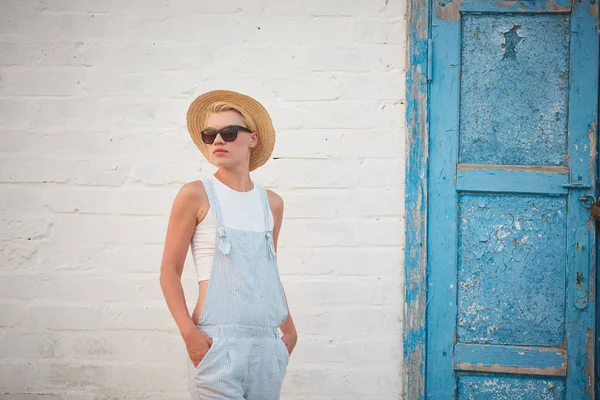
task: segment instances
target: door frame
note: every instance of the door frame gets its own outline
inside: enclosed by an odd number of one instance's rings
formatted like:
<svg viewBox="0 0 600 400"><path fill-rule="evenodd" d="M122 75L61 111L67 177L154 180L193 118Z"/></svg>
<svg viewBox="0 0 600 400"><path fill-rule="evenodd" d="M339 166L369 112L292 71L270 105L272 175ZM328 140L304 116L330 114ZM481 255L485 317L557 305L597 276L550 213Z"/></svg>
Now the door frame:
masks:
<svg viewBox="0 0 600 400"><path fill-rule="evenodd" d="M429 38L431 22L430 0L408 0L408 30L406 84L406 102L407 150L405 184L406 202L404 267L405 271L405 309L403 325L403 363L404 373L403 398L414 400L425 400L425 380L427 345L426 305L427 301L427 224L429 144L429 82L432 72L429 56ZM596 279L597 289L595 293L597 335L596 343L600 334L600 307L598 303L600 288L600 280ZM596 345L596 385L600 387L600 345ZM596 270L599 275L600 257L596 257ZM598 145L600 149L600 140L597 121L596 128ZM596 247L600 252L600 243Z"/></svg>
<svg viewBox="0 0 600 400"><path fill-rule="evenodd" d="M425 400L426 332L426 312L427 222L429 141L428 96L429 89L428 78L432 72L428 65L428 49L430 29L430 7L429 0L408 0L408 29L406 87L406 104L407 148L405 190L406 196L405 209L406 237L404 265L405 271L405 311L403 327L403 357L404 377L403 398L414 400Z"/></svg>

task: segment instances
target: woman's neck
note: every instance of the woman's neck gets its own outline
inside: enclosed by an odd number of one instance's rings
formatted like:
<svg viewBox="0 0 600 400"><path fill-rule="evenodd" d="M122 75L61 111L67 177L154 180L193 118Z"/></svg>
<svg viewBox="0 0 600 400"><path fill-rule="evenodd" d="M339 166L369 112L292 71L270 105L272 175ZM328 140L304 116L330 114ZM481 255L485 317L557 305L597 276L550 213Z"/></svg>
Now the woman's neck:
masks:
<svg viewBox="0 0 600 400"><path fill-rule="evenodd" d="M251 179L248 172L237 172L220 169L214 174L214 177L227 186L236 191L241 192L249 192L254 188L254 184Z"/></svg>

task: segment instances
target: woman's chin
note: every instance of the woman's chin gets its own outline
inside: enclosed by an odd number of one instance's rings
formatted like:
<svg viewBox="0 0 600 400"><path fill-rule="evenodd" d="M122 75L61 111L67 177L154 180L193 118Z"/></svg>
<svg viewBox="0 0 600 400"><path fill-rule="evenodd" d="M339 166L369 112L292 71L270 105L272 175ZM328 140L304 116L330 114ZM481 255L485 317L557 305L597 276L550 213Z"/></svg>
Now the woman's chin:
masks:
<svg viewBox="0 0 600 400"><path fill-rule="evenodd" d="M237 164L234 160L228 159L224 157L218 157L218 156L213 158L213 163L216 167L221 168L230 169L234 169L236 168L238 163Z"/></svg>

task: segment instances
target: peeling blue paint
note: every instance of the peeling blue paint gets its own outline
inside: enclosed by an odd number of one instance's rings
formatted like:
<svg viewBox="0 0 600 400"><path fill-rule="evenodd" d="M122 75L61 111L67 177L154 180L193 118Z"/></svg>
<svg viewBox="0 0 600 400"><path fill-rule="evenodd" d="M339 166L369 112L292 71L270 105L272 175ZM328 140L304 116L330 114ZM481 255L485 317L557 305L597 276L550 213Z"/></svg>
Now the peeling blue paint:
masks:
<svg viewBox="0 0 600 400"><path fill-rule="evenodd" d="M540 0L530 1L492 0L488 1L476 0L462 0L461 7L461 12L470 13L486 13L490 14L499 13L507 13L511 12L518 13L538 13L542 12L563 13L569 13L571 10L571 0Z"/></svg>
<svg viewBox="0 0 600 400"><path fill-rule="evenodd" d="M521 26L515 25L508 31L503 33L505 38L505 42L501 46L504 51L503 60L507 59L511 59L516 60L516 48L519 43L525 38L518 35L518 30Z"/></svg>
<svg viewBox="0 0 600 400"><path fill-rule="evenodd" d="M535 378L523 378L507 376L472 376L468 375L459 377L459 400L477 400L481 399L490 400L530 400L534 399L549 400L561 400L565 398L565 384L563 380L559 379Z"/></svg>
<svg viewBox="0 0 600 400"><path fill-rule="evenodd" d="M523 15L498 17L491 15L464 15L462 21L462 56L460 151L460 163L500 164L507 165L539 165L556 166L565 165L566 160L569 59L569 17L565 15Z"/></svg>
<svg viewBox="0 0 600 400"><path fill-rule="evenodd" d="M567 376L567 357L566 350L561 348L512 346L482 345L456 343L455 348L455 369L459 371L502 372L518 373L526 375Z"/></svg>
<svg viewBox="0 0 600 400"><path fill-rule="evenodd" d="M553 198L537 196L485 195L468 194L460 197L458 277L458 307L457 342L472 343L555 346L564 343L565 305L566 219L566 202L564 198Z"/></svg>
<svg viewBox="0 0 600 400"><path fill-rule="evenodd" d="M481 169L480 165L477 168L465 170L465 168L457 170L457 187L460 192L483 192L537 194L562 195L566 195L568 192L567 186L569 181L569 177L567 171L555 171L549 168L545 168L531 171L525 170L509 170L504 167L499 166L492 169Z"/></svg>
<svg viewBox="0 0 600 400"><path fill-rule="evenodd" d="M405 271L405 315L403 327L403 360L405 377L404 382L403 397L407 399L423 400L425 396L426 340L426 238L427 204L428 132L429 134L427 109L428 99L427 68L429 24L429 1L410 0L408 19L409 30L408 61L406 79L406 93L407 105L406 116L408 155L406 162L406 228L406 240L404 265Z"/></svg>

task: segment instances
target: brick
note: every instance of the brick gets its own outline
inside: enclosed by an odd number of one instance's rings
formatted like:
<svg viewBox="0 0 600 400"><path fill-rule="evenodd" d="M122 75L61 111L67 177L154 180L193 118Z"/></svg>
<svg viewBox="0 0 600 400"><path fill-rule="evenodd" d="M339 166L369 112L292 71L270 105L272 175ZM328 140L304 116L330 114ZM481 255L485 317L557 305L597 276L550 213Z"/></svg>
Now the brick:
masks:
<svg viewBox="0 0 600 400"><path fill-rule="evenodd" d="M104 388L96 392L94 400L114 400L118 399L137 400L189 400L190 396L188 389L181 390L180 388L185 388L188 386L180 384L168 391L159 391L151 392L138 389L132 390L124 389L123 387L119 388Z"/></svg>
<svg viewBox="0 0 600 400"><path fill-rule="evenodd" d="M405 129L399 129L405 127L404 119L405 113L405 108L402 100L397 100L395 101L389 101L383 102L380 108L381 112L378 121L377 127L380 129L390 130L395 132L398 138Z"/></svg>
<svg viewBox="0 0 600 400"><path fill-rule="evenodd" d="M11 400L115 400L119 399L136 400L189 400L189 392L182 392L178 394L176 390L168 393L162 392L150 392L130 391L122 389L114 389L87 387L87 391L56 389L48 389L42 390L36 393L28 392L19 392L3 393L4 399Z"/></svg>
<svg viewBox="0 0 600 400"><path fill-rule="evenodd" d="M127 73L117 74L112 71L103 69L89 71L86 88L104 96L137 96L141 97L184 96L189 89L199 82L192 82L190 77L181 73L181 71L164 71L158 72L154 71L138 72L132 71ZM185 79L178 78L183 75ZM152 82L151 86L148 82Z"/></svg>
<svg viewBox="0 0 600 400"><path fill-rule="evenodd" d="M42 381L51 382L53 387L68 388L77 388L89 386L100 388L106 386L110 378L113 374L113 366L104 364L97 364L93 362L73 362L60 360L58 361L48 361L40 362L40 366L42 377Z"/></svg>
<svg viewBox="0 0 600 400"><path fill-rule="evenodd" d="M401 300L399 294L401 289L398 281L380 278L360 277L362 278L346 277L342 279L338 277L333 279L328 279L322 278L318 280L302 281L296 281L291 285L286 285L286 293L289 301L298 304L303 304L304 307L312 305L332 306L338 304L354 304L361 305L373 304L377 305L384 304L397 304Z"/></svg>
<svg viewBox="0 0 600 400"><path fill-rule="evenodd" d="M284 199L284 221L290 218L318 218L351 217L394 216L401 216L403 208L403 193L401 188L368 188L354 187L352 188L328 189L277 189L276 192ZM346 201L351 198L352 202Z"/></svg>
<svg viewBox="0 0 600 400"><path fill-rule="evenodd" d="M37 297L40 286L42 282L40 278L36 275L10 275L6 274L0 276L1 279L4 286L1 296L4 298L17 299L32 299Z"/></svg>
<svg viewBox="0 0 600 400"><path fill-rule="evenodd" d="M45 197L45 192L40 190L39 187L24 185L20 185L2 184L0 192L0 209L9 212L25 212L29 215L33 211L40 211L46 204L44 197Z"/></svg>
<svg viewBox="0 0 600 400"><path fill-rule="evenodd" d="M405 44L388 44L383 46L381 50L381 65L385 71L389 71L401 69L404 71L406 67L406 48Z"/></svg>
<svg viewBox="0 0 600 400"><path fill-rule="evenodd" d="M198 68L215 59L214 53L219 54L218 49L213 53L211 47L206 47L193 52L185 51L185 47L180 44L154 44L150 41L142 44L138 44L126 43L118 47L110 47L107 57L116 65L123 69L123 72L137 71L144 72L152 70L176 70L182 66Z"/></svg>
<svg viewBox="0 0 600 400"><path fill-rule="evenodd" d="M48 335L36 334L25 334L12 330L7 330L0 338L0 358L5 359L9 358L14 359L31 359L35 361L41 358L48 357L51 353L51 348L53 344L53 340Z"/></svg>
<svg viewBox="0 0 600 400"><path fill-rule="evenodd" d="M271 80L270 84L279 99L284 102L291 101L314 101L337 100L340 96L342 88L342 83L336 73L314 73L307 76L300 76L295 79L279 78Z"/></svg>
<svg viewBox="0 0 600 400"><path fill-rule="evenodd" d="M81 157L81 149L86 148L85 157L91 160L105 159L109 153L113 158L131 159L134 152L143 144L145 155L155 155L152 159L156 162L161 157L166 161L178 158L193 160L198 157L199 151L193 143L187 132L175 135L165 135L142 128L138 132L129 132L125 134L106 131L68 131L47 133L7 130L0 139L1 148L6 152L15 153L43 154L51 150L53 155L62 155L74 157ZM130 162L145 160L142 154Z"/></svg>
<svg viewBox="0 0 600 400"><path fill-rule="evenodd" d="M28 69L24 66L36 66L45 67L68 66L77 67L99 65L104 61L107 49L106 45L94 43L85 43L81 41L69 43L45 43L47 44L5 42L3 43L0 38L0 66L9 66L17 70Z"/></svg>
<svg viewBox="0 0 600 400"><path fill-rule="evenodd" d="M397 101L405 97L405 87L404 74L392 73L388 72L376 73L371 72L369 73L362 73L356 74L352 73L342 74L336 77L341 86L340 95L340 99L346 101L371 101L392 100ZM400 113L398 118L403 120L403 114Z"/></svg>
<svg viewBox="0 0 600 400"><path fill-rule="evenodd" d="M80 305L61 304L55 301L51 304L36 304L29 307L29 317L22 328L27 332L38 332L48 330L90 330L94 331L99 329L100 325L100 319L103 306L99 305Z"/></svg>
<svg viewBox="0 0 600 400"><path fill-rule="evenodd" d="M3 272L8 272L29 273L36 272L38 269L40 259L38 245L34 246L28 241L20 241L12 240L8 242L4 242L0 248L0 265Z"/></svg>
<svg viewBox="0 0 600 400"><path fill-rule="evenodd" d="M328 338L302 337L293 353L295 363L310 364L320 364L337 363L344 364L350 362L356 365L366 365L373 364L373 360L377 360L380 365L394 366L401 356L402 351L401 344L400 325L396 334L382 332L378 335L374 335L363 337L356 337L352 335L334 334ZM386 317L377 313L378 318Z"/></svg>
<svg viewBox="0 0 600 400"><path fill-rule="evenodd" d="M405 163L404 159L385 159L371 158L360 161L360 165L355 174L356 183L362 187L384 187L388 188L397 187L403 184Z"/></svg>
<svg viewBox="0 0 600 400"><path fill-rule="evenodd" d="M124 273L114 274L109 277L96 276L89 273L71 273L44 277L37 293L37 297L67 302L80 302L90 304L96 302L143 302L163 299L159 283L158 267L156 273L152 275L133 276Z"/></svg>
<svg viewBox="0 0 600 400"><path fill-rule="evenodd" d="M52 244L65 244L80 245L94 243L98 245L119 243L120 244L160 244L164 243L168 219L164 217L140 216L131 216L109 217L98 215L86 215L62 214L57 216L50 240Z"/></svg>
<svg viewBox="0 0 600 400"><path fill-rule="evenodd" d="M158 301L154 303L146 302L147 306L139 305L135 305L131 306L127 305L117 304L106 306L102 313L101 324L102 329L129 330L147 330L171 332L177 332L177 327L164 301Z"/></svg>
<svg viewBox="0 0 600 400"><path fill-rule="evenodd" d="M360 341L366 338L372 338L375 330L379 335L386 334L397 334L400 330L401 320L398 316L400 311L399 306L395 304L383 305L372 305L368 306L364 304L358 306L334 304L324 308L316 305L297 307L292 306L296 303L290 299L290 308L295 321L297 321L299 334L303 343L310 343L314 341L331 343L346 339Z"/></svg>
<svg viewBox="0 0 600 400"><path fill-rule="evenodd" d="M86 83L86 78L87 72L83 70L56 70L38 69L34 71L12 71L4 72L2 76L2 85L0 88L0 94L15 96L75 96L84 94L84 87Z"/></svg>
<svg viewBox="0 0 600 400"><path fill-rule="evenodd" d="M386 3L385 9L383 10L382 15L389 16L397 18L397 17L401 17L406 20L408 12L408 3L404 1L400 0L388 0Z"/></svg>
<svg viewBox="0 0 600 400"><path fill-rule="evenodd" d="M153 45L171 43L183 43L187 42L203 44L209 46L215 43L213 32L219 32L218 42L225 44L254 43L268 42L272 44L301 43L307 19L287 18L272 19L261 16L232 14L223 13L207 14L201 13L195 18L189 18L190 10L184 10L180 15L172 16L158 15L138 20L131 27L131 31L135 33L134 40L139 43L146 42ZM223 29L223 26L235 26L235 29Z"/></svg>
<svg viewBox="0 0 600 400"><path fill-rule="evenodd" d="M94 13L89 11L84 14L56 14L54 13L50 14L60 16L60 30L57 39L67 41L71 40L75 32L79 37L83 42L98 41L114 41L123 39L130 30L127 17L123 14L107 13Z"/></svg>
<svg viewBox="0 0 600 400"><path fill-rule="evenodd" d="M78 400L96 400L95 394L91 393L87 393L79 391L57 391L53 393L49 393L47 389L42 392L36 393L27 392L29 393L20 392L12 393L3 393L4 399L9 400Z"/></svg>
<svg viewBox="0 0 600 400"><path fill-rule="evenodd" d="M286 130L278 133L273 158L297 158L316 159L339 158L342 152L342 147L347 130L326 129L320 130L314 129L308 130Z"/></svg>
<svg viewBox="0 0 600 400"><path fill-rule="evenodd" d="M308 65L311 71L337 71L366 72L380 70L381 47L374 45L334 46L316 45L310 47L308 57Z"/></svg>
<svg viewBox="0 0 600 400"><path fill-rule="evenodd" d="M388 158L396 160L399 154L404 154L404 138L399 130L390 131L374 128L361 131L350 131L345 134L341 147L342 154L347 157L357 157L374 158L380 160Z"/></svg>
<svg viewBox="0 0 600 400"><path fill-rule="evenodd" d="M106 383L107 388L119 389L126 387L130 390L161 391L171 390L174 388L183 388L187 387L187 381L186 364L185 360L181 360L177 369L175 366L166 369L164 364L160 363L151 364L147 363L138 363L116 364L113 370L114 372ZM160 375L160 379L156 378Z"/></svg>
<svg viewBox="0 0 600 400"><path fill-rule="evenodd" d="M25 42L36 39L41 40L58 36L60 32L61 20L61 15L56 15L25 10L16 10L9 13L0 13L0 26L2 26L0 33L0 41L14 41Z"/></svg>
<svg viewBox="0 0 600 400"><path fill-rule="evenodd" d="M0 327L6 328L9 327L13 327L21 325L25 321L28 316L26 305L22 303L7 300L0 302Z"/></svg>
<svg viewBox="0 0 600 400"><path fill-rule="evenodd" d="M282 246L314 247L341 246L345 247L360 246L400 246L403 235L401 231L401 219L397 217L378 217L366 219L364 218L320 220L289 220L285 222L286 228L280 233L280 242Z"/></svg>
<svg viewBox="0 0 600 400"><path fill-rule="evenodd" d="M77 304L61 303L55 300L54 304L36 304L31 306L29 310L29 318L23 326L24 332L36 332L48 330L59 331L65 330L72 331L101 331L105 330L116 331L162 331L175 334L177 327L169 312L164 300L151 302L147 301L142 305L128 305L120 303L89 303L77 302Z"/></svg>
<svg viewBox="0 0 600 400"><path fill-rule="evenodd" d="M253 89L274 87L268 82L273 78L290 79L297 76L312 72L306 69L308 56L310 49L301 43L290 43L272 44L268 42L246 44L237 51L236 57L242 61L228 64L229 75L224 75L222 70L219 66L218 60L227 59L230 55L225 48L219 48L211 49L209 53L199 53L194 55L192 65L199 65L202 69L203 75L209 78L202 88L207 90L214 89L231 89L251 93L262 101L266 100L256 91L249 92L248 88ZM246 77L247 81L238 86L232 86L232 78L239 84L235 77ZM190 79L194 81L200 78L195 74L191 74ZM249 66L261 66L257 69L253 68L249 74Z"/></svg>
<svg viewBox="0 0 600 400"><path fill-rule="evenodd" d="M69 241L60 244L52 243L47 244L39 249L39 271L48 274L65 271L100 271L104 273L126 272L133 273L156 273L159 269L164 243L148 244L120 244L116 243L106 244L95 243L91 240L82 244L69 243Z"/></svg>
<svg viewBox="0 0 600 400"><path fill-rule="evenodd" d="M187 354L183 340L179 335L149 332L145 333L120 331L106 332L87 332L55 331L48 335L25 335L22 343L32 343L26 350L26 345L20 344L16 347L23 347L23 357L52 358L73 360L119 362L128 362L134 360L138 362L163 362L174 366L184 361ZM3 354L10 356L18 355L17 350L6 350ZM4 338L1 342L10 343L18 337ZM30 350L37 347L41 350L37 352ZM38 342L42 343L41 348Z"/></svg>
<svg viewBox="0 0 600 400"><path fill-rule="evenodd" d="M364 102L292 102L276 105L270 111L277 127L281 129L349 129L369 128L376 126L377 122L375 117L378 113L378 105L374 103Z"/></svg>
<svg viewBox="0 0 600 400"><path fill-rule="evenodd" d="M313 16L321 16L325 15L338 16L353 16L376 15L384 8L385 4L384 0L368 1L345 2L341 0L308 0L308 1L288 3L283 3L272 1L267 3L264 12L279 15L301 15L305 14Z"/></svg>
<svg viewBox="0 0 600 400"><path fill-rule="evenodd" d="M73 34L77 32L77 37L83 41L115 39L121 38L128 28L123 18L109 14L96 14L92 13L80 14L68 14L27 10L20 10L4 17L3 24L3 29L0 35L0 40L14 39L18 37L19 42L60 42L72 40Z"/></svg>
<svg viewBox="0 0 600 400"><path fill-rule="evenodd" d="M285 384L285 390L291 390L301 398L313 398L313 393L322 396L326 393L326 397L316 397L323 399L343 399L339 393L343 393L347 398L358 399L370 399L391 398L390 393L398 398L400 395L399 378L400 373L398 364L392 365L368 366L350 363L350 366L342 365L309 365L294 369L288 369Z"/></svg>
<svg viewBox="0 0 600 400"><path fill-rule="evenodd" d="M178 191L178 187L133 189L124 191L119 189L115 190L104 188L85 187L77 188L70 187L66 188L58 186L47 190L47 204L54 212L65 213L73 213L119 215L142 215L169 216L173 202Z"/></svg>
<svg viewBox="0 0 600 400"><path fill-rule="evenodd" d="M119 186L125 182L128 166L127 162L108 158L95 160L83 159L74 159L40 156L36 157L30 156L5 156L0 161L0 182L13 183L72 183L84 185L94 185Z"/></svg>
<svg viewBox="0 0 600 400"><path fill-rule="evenodd" d="M279 268L283 280L293 282L296 276L328 275L335 276L349 275L353 276L384 277L388 279L397 279L401 272L401 267L404 255L401 248L391 247L318 247L312 248L290 246L279 248L278 256Z"/></svg>
<svg viewBox="0 0 600 400"><path fill-rule="evenodd" d="M341 44L350 43L359 43L363 44L374 43L380 44L395 43L402 43L405 38L406 25L402 19L383 20L379 18L360 19L354 18L342 18L338 15L311 18L307 28L307 38L313 43Z"/></svg>
<svg viewBox="0 0 600 400"><path fill-rule="evenodd" d="M265 186L276 190L280 188L342 188L349 187L353 184L354 178L348 170L357 163L352 163L345 160L335 160L319 159L311 160L289 159L271 160L265 167L257 170L253 173L253 179Z"/></svg>
<svg viewBox="0 0 600 400"><path fill-rule="evenodd" d="M143 18L150 16L179 16L183 15L196 16L202 16L208 14L226 14L243 15L257 13L261 11L264 5L264 1L259 1L249 2L241 0L232 0L225 3L216 3L205 0L189 3L174 2L166 3L160 0L135 0L125 5L119 2L114 2L108 10L129 11L133 9L141 13Z"/></svg>
<svg viewBox="0 0 600 400"><path fill-rule="evenodd" d="M189 104L187 100L170 99L166 105L166 100L148 100L144 101L121 98L117 100L110 98L97 98L91 97L80 99L73 99L68 97L46 98L24 99L22 98L0 99L0 126L9 124L11 129L35 130L41 132L56 132L55 124L63 125L68 121L69 130L90 130L90 121L94 121L93 127L95 131L122 130L125 123L138 127L148 127L154 129L172 128L172 124L185 124L185 112ZM31 119L31 115L35 115L35 119Z"/></svg>
<svg viewBox="0 0 600 400"><path fill-rule="evenodd" d="M132 175L133 180L142 184L155 185L175 185L179 187L185 183L199 179L201 176L205 176L204 171L211 168L207 160L199 158L203 155L199 154L194 158L182 159L171 162L167 164L158 164L155 159L148 158L143 160L136 160L133 170Z"/></svg>
<svg viewBox="0 0 600 400"><path fill-rule="evenodd" d="M2 2L2 10L8 12L14 12L22 10L42 12L67 13L96 13L109 12L116 9L119 2L118 0L54 0L50 3L38 0L22 0L18 2Z"/></svg>
<svg viewBox="0 0 600 400"><path fill-rule="evenodd" d="M2 378L0 381L0 389L4 392L10 389L12 391L28 391L37 386L42 382L42 376L36 363L30 361L28 362L18 361L0 360L0 375Z"/></svg>
<svg viewBox="0 0 600 400"><path fill-rule="evenodd" d="M0 240L5 241L18 239L26 241L46 239L51 233L53 223L46 218L40 217L34 217L24 213L11 212L13 213L2 212L4 213L0 213Z"/></svg>

